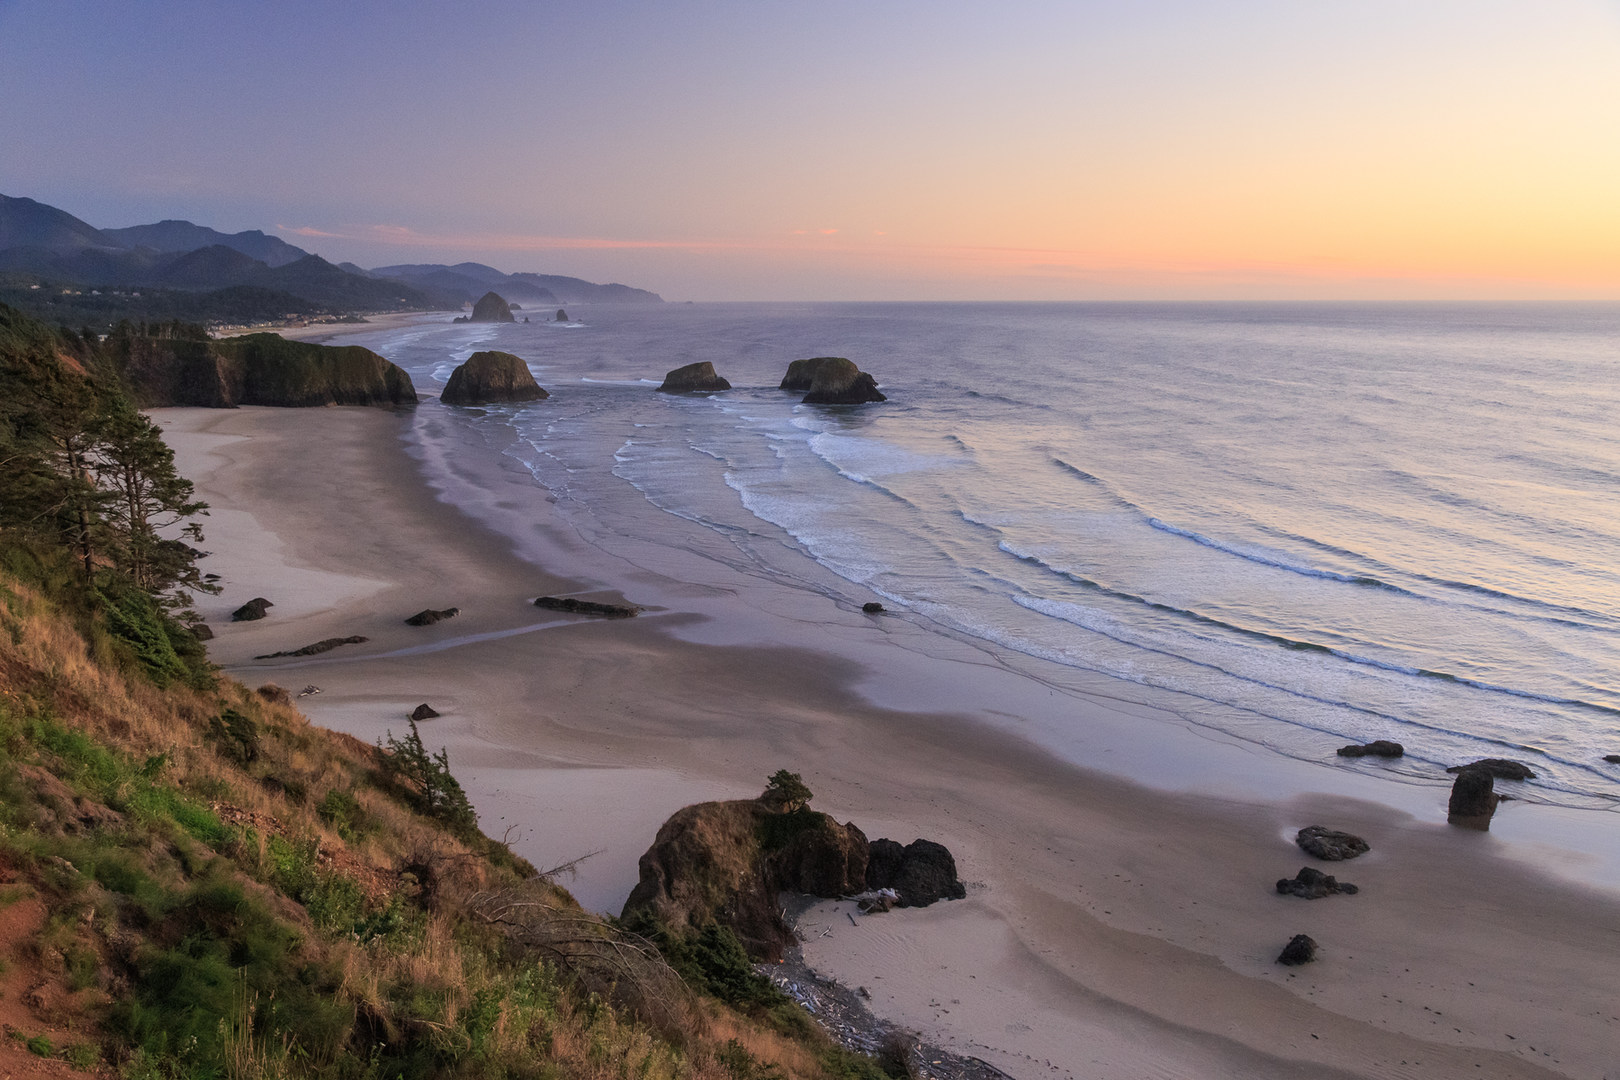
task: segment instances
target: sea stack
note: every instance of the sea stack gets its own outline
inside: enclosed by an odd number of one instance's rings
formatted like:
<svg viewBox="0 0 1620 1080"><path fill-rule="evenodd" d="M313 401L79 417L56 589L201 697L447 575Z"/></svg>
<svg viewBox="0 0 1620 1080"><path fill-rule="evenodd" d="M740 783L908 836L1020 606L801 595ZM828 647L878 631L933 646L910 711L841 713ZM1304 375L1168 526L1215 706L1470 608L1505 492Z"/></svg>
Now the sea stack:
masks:
<svg viewBox="0 0 1620 1080"><path fill-rule="evenodd" d="M834 357L816 357L791 361L778 389L802 393L810 392L813 384L815 372L821 367L829 363L849 363L846 358Z"/></svg>
<svg viewBox="0 0 1620 1080"><path fill-rule="evenodd" d="M506 300L491 290L478 300L474 307L470 318L470 322L505 323L515 323L516 320Z"/></svg>
<svg viewBox="0 0 1620 1080"><path fill-rule="evenodd" d="M526 363L516 355L499 351L482 351L474 354L454 370L441 395L444 404L467 406L540 400L548 397L549 393L537 384Z"/></svg>
<svg viewBox="0 0 1620 1080"><path fill-rule="evenodd" d="M711 362L701 362L686 365L668 372L658 390L667 393L708 392L722 391L731 389L731 384L716 373Z"/></svg>
<svg viewBox="0 0 1620 1080"><path fill-rule="evenodd" d="M805 404L848 405L886 401L886 397L877 388L873 376L859 370L854 363L844 358L823 358L814 366L809 391L802 400Z"/></svg>

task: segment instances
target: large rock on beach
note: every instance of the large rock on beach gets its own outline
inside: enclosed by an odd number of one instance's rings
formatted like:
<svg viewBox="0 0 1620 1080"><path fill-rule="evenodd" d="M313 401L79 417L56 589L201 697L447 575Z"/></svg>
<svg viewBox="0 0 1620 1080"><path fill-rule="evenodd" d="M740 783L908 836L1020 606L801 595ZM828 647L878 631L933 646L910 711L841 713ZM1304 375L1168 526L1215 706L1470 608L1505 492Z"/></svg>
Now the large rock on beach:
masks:
<svg viewBox="0 0 1620 1080"><path fill-rule="evenodd" d="M441 402L452 405L467 406L535 401L549 397L549 393L538 385L525 361L511 353L490 350L475 353L453 371L441 395Z"/></svg>
<svg viewBox="0 0 1620 1080"><path fill-rule="evenodd" d="M1454 825L1483 831L1487 829L1501 797L1494 792L1494 778L1491 772L1485 769L1464 768L1457 774L1448 802L1448 822Z"/></svg>
<svg viewBox="0 0 1620 1080"><path fill-rule="evenodd" d="M1317 958L1318 944L1307 935L1299 934L1291 938L1278 957L1276 962L1283 965L1294 966L1312 962Z"/></svg>
<svg viewBox="0 0 1620 1080"><path fill-rule="evenodd" d="M1487 772L1495 779L1524 780L1536 778L1536 774L1527 766L1520 762L1508 759L1486 758L1464 765L1449 767L1446 771L1452 774L1458 774L1471 770Z"/></svg>
<svg viewBox="0 0 1620 1080"><path fill-rule="evenodd" d="M244 604L233 612L231 616L232 621L254 621L264 619L269 608L274 606L270 601L262 597L257 597Z"/></svg>
<svg viewBox="0 0 1620 1080"><path fill-rule="evenodd" d="M1302 867L1293 879L1279 879L1276 884L1277 893L1307 899L1316 899L1337 894L1353 895L1359 891L1356 885L1345 882L1339 882L1334 876L1325 874L1311 867Z"/></svg>
<svg viewBox="0 0 1620 1080"><path fill-rule="evenodd" d="M933 841L918 839L903 848L896 842L885 838L873 842L868 856L865 883L868 889L891 888L899 894L899 906L923 907L943 899L961 899L965 897L965 887L958 877L953 857L947 848Z"/></svg>
<svg viewBox="0 0 1620 1080"><path fill-rule="evenodd" d="M642 610L639 606L624 604L613 604L582 600L570 597L541 596L533 601L534 606L568 613L589 615L606 618L624 618L633 617Z"/></svg>
<svg viewBox="0 0 1620 1080"><path fill-rule="evenodd" d="M1337 751L1338 756L1357 758L1368 756L1387 758L1398 758L1404 756L1404 748L1402 744L1387 740L1376 740L1365 744L1355 744L1342 747Z"/></svg>
<svg viewBox="0 0 1620 1080"><path fill-rule="evenodd" d="M716 373L711 362L697 362L669 371L659 388L659 392L672 393L703 392L717 392L731 389L731 384Z"/></svg>
<svg viewBox="0 0 1620 1080"><path fill-rule="evenodd" d="M844 358L831 357L823 359L814 367L810 388L802 400L804 404L848 405L886 401L886 397L878 390L874 379L870 374L860 371L854 363Z"/></svg>
<svg viewBox="0 0 1620 1080"><path fill-rule="evenodd" d="M514 323L516 320L507 301L493 291L489 291L476 302L469 321L477 323Z"/></svg>
<svg viewBox="0 0 1620 1080"><path fill-rule="evenodd" d="M1325 861L1342 861L1352 859L1370 850L1370 845L1363 839L1355 835L1321 826L1311 826L1301 829L1296 836L1296 844L1308 853Z"/></svg>
<svg viewBox="0 0 1620 1080"><path fill-rule="evenodd" d="M409 719L414 722L418 722L439 717L441 714L426 703L421 703L410 712Z"/></svg>

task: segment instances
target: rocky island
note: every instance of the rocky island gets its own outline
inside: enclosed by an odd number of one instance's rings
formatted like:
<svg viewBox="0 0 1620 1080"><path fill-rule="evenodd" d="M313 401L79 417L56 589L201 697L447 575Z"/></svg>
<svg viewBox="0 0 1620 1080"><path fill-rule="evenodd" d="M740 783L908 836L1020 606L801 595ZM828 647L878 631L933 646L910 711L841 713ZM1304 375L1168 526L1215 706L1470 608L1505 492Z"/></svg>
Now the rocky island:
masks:
<svg viewBox="0 0 1620 1080"><path fill-rule="evenodd" d="M466 406L534 401L549 398L549 393L538 385L525 361L513 354L500 351L481 351L475 353L453 371L441 395L441 401L446 404Z"/></svg>

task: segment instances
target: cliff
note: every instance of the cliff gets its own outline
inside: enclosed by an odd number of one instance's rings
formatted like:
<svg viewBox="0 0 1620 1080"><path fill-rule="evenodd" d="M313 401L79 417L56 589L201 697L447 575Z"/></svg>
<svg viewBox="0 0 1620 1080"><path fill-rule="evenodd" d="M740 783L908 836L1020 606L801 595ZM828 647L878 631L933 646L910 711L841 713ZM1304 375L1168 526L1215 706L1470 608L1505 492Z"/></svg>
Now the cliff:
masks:
<svg viewBox="0 0 1620 1080"><path fill-rule="evenodd" d="M397 407L416 403L417 397L408 374L379 355L359 346L331 346L289 341L268 333L216 341L173 333L160 336L127 330L108 337L113 359L138 406L153 407L180 405L229 408L244 405L299 407L337 405Z"/></svg>

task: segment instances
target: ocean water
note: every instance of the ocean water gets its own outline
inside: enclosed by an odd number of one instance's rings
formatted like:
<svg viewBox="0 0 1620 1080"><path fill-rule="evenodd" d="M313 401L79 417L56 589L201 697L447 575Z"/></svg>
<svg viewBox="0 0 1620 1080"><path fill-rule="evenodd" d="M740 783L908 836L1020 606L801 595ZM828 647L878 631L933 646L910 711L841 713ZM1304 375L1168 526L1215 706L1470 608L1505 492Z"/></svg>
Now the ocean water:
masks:
<svg viewBox="0 0 1620 1080"><path fill-rule="evenodd" d="M577 325L470 326L435 323L352 337L406 368L426 397L474 350L498 347L524 357L552 398L529 406L442 411L443 423L496 433L558 513L589 543L632 539L855 605L873 599L936 632L1190 696L1191 719L1286 754L1318 761L1340 744L1388 737L1408 747L1402 763L1343 765L1433 777L1436 767L1493 755L1522 759L1542 775L1524 795L1569 806L1620 809L1620 726L1620 309L1612 306L753 304L582 307ZM792 358L845 355L876 376L889 402L854 408L811 407L775 387ZM735 389L709 397L653 393L665 370L708 359Z"/></svg>

